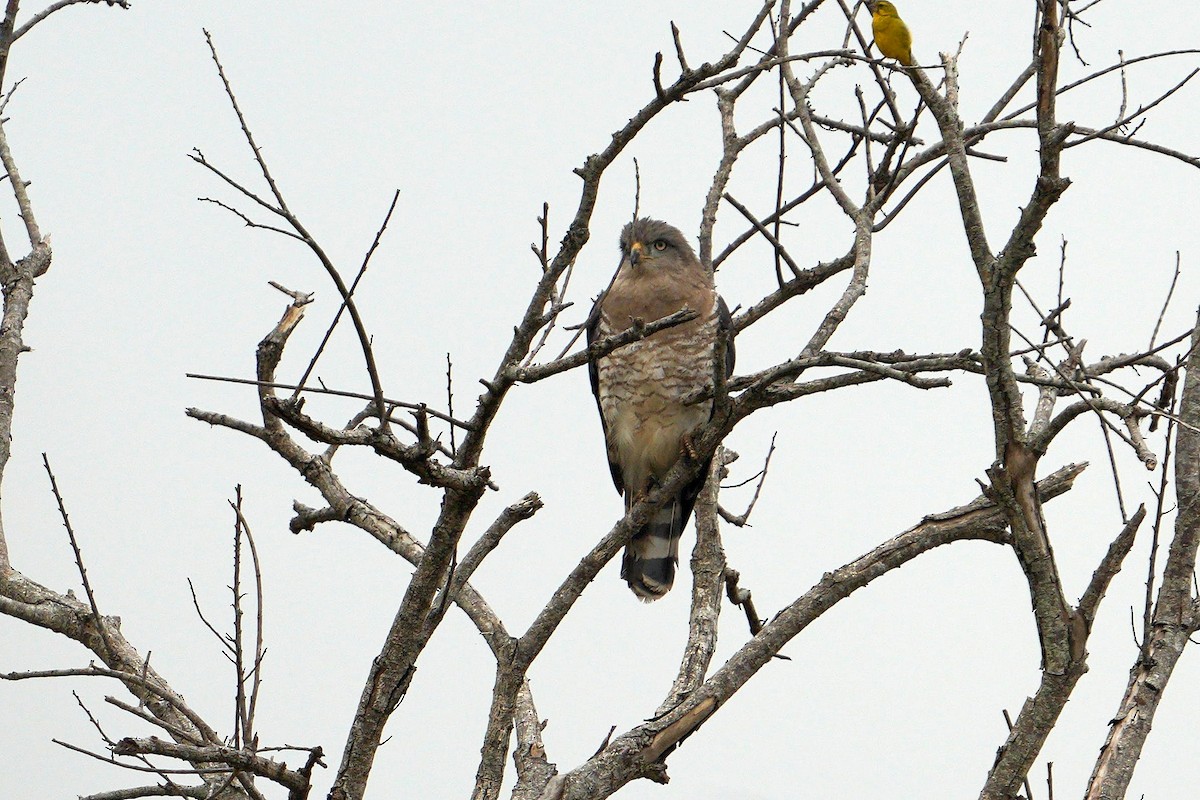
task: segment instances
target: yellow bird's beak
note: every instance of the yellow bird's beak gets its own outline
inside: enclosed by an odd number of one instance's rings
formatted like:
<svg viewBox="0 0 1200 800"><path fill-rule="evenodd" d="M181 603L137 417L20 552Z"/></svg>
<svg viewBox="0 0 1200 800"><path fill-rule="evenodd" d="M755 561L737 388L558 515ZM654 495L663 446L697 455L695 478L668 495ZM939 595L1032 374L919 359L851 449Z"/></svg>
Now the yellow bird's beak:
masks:
<svg viewBox="0 0 1200 800"><path fill-rule="evenodd" d="M640 242L636 242L631 245L629 257L631 265L637 268L645 252L645 246Z"/></svg>

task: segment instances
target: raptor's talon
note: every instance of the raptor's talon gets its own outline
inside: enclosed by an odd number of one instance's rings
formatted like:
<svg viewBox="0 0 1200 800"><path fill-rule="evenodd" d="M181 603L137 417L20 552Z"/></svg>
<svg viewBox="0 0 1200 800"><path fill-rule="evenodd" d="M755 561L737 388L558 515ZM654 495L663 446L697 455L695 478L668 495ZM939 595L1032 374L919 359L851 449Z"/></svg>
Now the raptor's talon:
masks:
<svg viewBox="0 0 1200 800"><path fill-rule="evenodd" d="M698 453L692 441L691 434L684 434L681 438L680 442L681 448L681 455L685 455L693 461L699 461Z"/></svg>

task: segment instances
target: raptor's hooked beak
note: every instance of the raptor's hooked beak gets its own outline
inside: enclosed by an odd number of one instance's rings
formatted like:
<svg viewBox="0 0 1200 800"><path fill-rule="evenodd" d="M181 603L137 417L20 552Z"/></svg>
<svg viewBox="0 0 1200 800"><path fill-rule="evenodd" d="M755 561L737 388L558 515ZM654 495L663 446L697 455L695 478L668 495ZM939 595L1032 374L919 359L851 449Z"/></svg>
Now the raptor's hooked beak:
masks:
<svg viewBox="0 0 1200 800"><path fill-rule="evenodd" d="M641 242L636 242L631 245L629 257L631 265L637 268L644 254L644 246Z"/></svg>

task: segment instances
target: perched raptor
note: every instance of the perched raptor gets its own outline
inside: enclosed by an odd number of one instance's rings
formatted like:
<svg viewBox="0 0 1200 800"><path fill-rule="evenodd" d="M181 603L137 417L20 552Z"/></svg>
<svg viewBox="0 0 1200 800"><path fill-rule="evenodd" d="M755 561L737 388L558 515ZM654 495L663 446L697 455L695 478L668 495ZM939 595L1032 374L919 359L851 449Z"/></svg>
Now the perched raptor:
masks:
<svg viewBox="0 0 1200 800"><path fill-rule="evenodd" d="M728 307L715 290L711 273L702 265L680 231L664 222L643 218L626 225L620 236L621 264L609 288L597 300L588 321L588 343L629 328L637 320L648 323L687 308L698 312L699 318L657 332L643 340L621 347L589 364L591 383L600 411L611 474L618 491L623 494L627 510L663 478L682 453L691 447L689 436L711 417L712 399L695 400L699 390L712 386L715 350L719 339L725 339L725 375L732 374L734 359ZM707 468L652 516L649 522L633 536L623 555L621 575L640 599L652 602L671 589L678 557L679 540L707 474Z"/></svg>

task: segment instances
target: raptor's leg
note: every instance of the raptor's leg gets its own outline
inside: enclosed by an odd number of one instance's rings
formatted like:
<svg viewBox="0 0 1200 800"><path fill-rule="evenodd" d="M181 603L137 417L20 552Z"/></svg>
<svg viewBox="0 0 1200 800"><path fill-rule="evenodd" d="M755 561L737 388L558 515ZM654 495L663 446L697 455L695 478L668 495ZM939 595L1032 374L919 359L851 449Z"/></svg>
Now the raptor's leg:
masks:
<svg viewBox="0 0 1200 800"><path fill-rule="evenodd" d="M647 480L646 484L632 491L627 491L626 498L626 510L630 509L645 498L654 487L655 483L652 478Z"/></svg>

